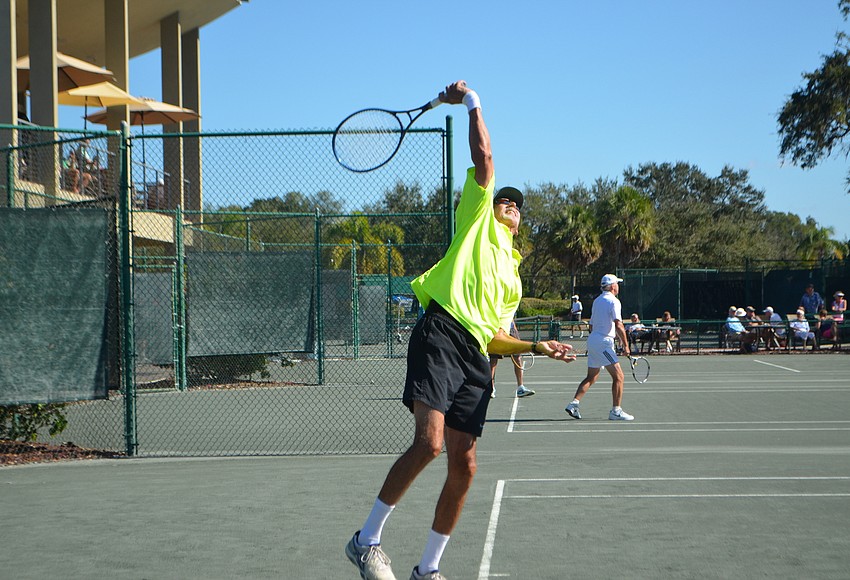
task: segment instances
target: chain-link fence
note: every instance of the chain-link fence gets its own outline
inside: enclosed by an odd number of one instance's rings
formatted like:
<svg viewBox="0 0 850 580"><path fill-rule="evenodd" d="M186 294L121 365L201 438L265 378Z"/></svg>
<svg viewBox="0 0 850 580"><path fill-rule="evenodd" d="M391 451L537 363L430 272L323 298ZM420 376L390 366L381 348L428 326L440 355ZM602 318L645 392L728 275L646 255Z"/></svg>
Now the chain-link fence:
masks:
<svg viewBox="0 0 850 580"><path fill-rule="evenodd" d="M448 245L451 172L445 152L447 129L412 130L394 161L367 175L344 171L332 158L329 131L119 136L114 133L64 133L6 128L17 132L12 147L0 150L7 168L3 175L7 224L34 208L50 207L55 220L60 208L106 207L111 211L101 226L107 249L101 277L107 289L101 311L105 337L102 388L90 396L70 396L63 410L69 424L59 437L84 446L122 450L139 455L202 455L397 452L409 443L411 419L400 402L408 334L418 310L408 282L436 261ZM44 233L36 227L3 247L5 253L43 243ZM76 238L78 223L68 221L62 242L84 248L100 243ZM40 310L42 321L66 305L55 295ZM27 372L38 376L50 362L30 361ZM15 346L4 353L4 368L14 368ZM14 371L0 381L0 393L15 381ZM67 285L68 272L60 269L53 280ZM3 312L4 319L19 317L14 304ZM90 388L92 380L77 373L74 380ZM31 402L58 402L32 393ZM99 159L78 147L97 148ZM81 167L76 159L98 159ZM35 341L49 342L46 330ZM16 333L5 332L11 345Z"/></svg>

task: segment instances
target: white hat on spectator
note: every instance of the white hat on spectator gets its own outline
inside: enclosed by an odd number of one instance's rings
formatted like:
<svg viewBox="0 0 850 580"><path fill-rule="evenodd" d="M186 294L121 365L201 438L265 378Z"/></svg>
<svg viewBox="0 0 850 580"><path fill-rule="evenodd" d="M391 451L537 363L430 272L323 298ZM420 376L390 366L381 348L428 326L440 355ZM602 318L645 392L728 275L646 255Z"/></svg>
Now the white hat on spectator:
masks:
<svg viewBox="0 0 850 580"><path fill-rule="evenodd" d="M737 308L737 310L735 312L735 316L741 317L742 316L746 316L746 311L742 308Z"/></svg>
<svg viewBox="0 0 850 580"><path fill-rule="evenodd" d="M767 306L763 312L764 313L770 313L770 314L774 313L774 309L770 306Z"/></svg>

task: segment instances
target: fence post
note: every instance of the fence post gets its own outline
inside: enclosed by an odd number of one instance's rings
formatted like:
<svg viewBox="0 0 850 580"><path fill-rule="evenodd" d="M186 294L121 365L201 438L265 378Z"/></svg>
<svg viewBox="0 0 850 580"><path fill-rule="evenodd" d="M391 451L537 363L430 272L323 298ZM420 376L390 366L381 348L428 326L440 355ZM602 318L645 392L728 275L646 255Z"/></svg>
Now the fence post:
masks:
<svg viewBox="0 0 850 580"><path fill-rule="evenodd" d="M455 229L453 205L453 139L453 120L451 116L447 114L446 119L446 182L445 209L447 213L446 226L446 245L448 246L452 240Z"/></svg>
<svg viewBox="0 0 850 580"><path fill-rule="evenodd" d="M357 248L356 241L352 240L351 244L350 261L350 273L352 288L351 287L352 305L352 326L353 356L355 360L359 359L360 336L359 331L359 287L357 283Z"/></svg>
<svg viewBox="0 0 850 580"><path fill-rule="evenodd" d="M14 159L14 154L17 150L13 148L7 149L6 164L6 182L8 206L10 208L14 207L15 168Z"/></svg>
<svg viewBox="0 0 850 580"><path fill-rule="evenodd" d="M388 239L386 244L387 262L387 286L385 320L385 335L387 343L387 354L390 359L393 355L392 326L392 308L393 304L392 299L392 243Z"/></svg>
<svg viewBox="0 0 850 580"><path fill-rule="evenodd" d="M176 264L177 308L176 312L177 320L177 359L175 363L175 380L178 390L183 391L187 390L187 354L186 350L187 336L185 309L185 250L183 238L183 214L181 205L176 205L174 217L174 240L176 256Z"/></svg>
<svg viewBox="0 0 850 580"><path fill-rule="evenodd" d="M316 334L314 346L317 358L317 382L319 385L324 384L324 348L323 329L322 270L321 251L322 247L321 238L321 226L320 211L318 207L315 210L314 226L316 278L316 305L315 322Z"/></svg>
<svg viewBox="0 0 850 580"><path fill-rule="evenodd" d="M131 189L129 181L129 128L127 122L122 122L119 148L120 180L119 203L119 244L120 266L119 270L121 294L122 378L125 401L125 436L126 452L129 457L137 454L136 407L135 358L134 332L135 333L134 319L132 251L132 233L130 227L130 201Z"/></svg>

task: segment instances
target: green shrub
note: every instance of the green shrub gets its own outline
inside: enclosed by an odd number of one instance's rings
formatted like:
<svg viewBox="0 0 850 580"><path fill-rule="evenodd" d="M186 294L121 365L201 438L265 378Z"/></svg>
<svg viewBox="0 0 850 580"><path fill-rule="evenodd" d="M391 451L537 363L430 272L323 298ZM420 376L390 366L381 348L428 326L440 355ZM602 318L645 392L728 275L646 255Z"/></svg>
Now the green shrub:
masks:
<svg viewBox="0 0 850 580"><path fill-rule="evenodd" d="M568 319L571 305L570 301L555 299L550 300L534 298L523 298L517 312L517 317L544 316L552 316L557 318Z"/></svg>
<svg viewBox="0 0 850 580"><path fill-rule="evenodd" d="M62 432L67 426L68 422L62 411L65 405L64 403L52 403L48 404L37 404L6 406L0 406L0 439L27 441L35 441L40 428L49 427L49 436L54 436Z"/></svg>
<svg viewBox="0 0 850 580"><path fill-rule="evenodd" d="M261 354L252 354L250 355L227 355L196 357L190 357L187 362L187 374L192 381L232 382L239 378L259 372L263 378L270 376L267 369L268 359L267 355Z"/></svg>

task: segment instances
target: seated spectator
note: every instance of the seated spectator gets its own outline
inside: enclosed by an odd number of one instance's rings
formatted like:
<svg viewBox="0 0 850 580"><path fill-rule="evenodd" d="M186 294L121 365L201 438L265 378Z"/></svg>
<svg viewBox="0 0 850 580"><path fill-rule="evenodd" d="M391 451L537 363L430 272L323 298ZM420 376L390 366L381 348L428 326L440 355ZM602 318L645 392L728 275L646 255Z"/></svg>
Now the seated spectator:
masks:
<svg viewBox="0 0 850 580"><path fill-rule="evenodd" d="M78 150L76 149L69 152L68 156L62 161L66 189L75 193L81 193L85 192L92 180L92 175L82 167L78 160Z"/></svg>
<svg viewBox="0 0 850 580"><path fill-rule="evenodd" d="M804 349L807 341L811 341L813 350L817 349L818 347L816 340L815 333L810 330L809 324L806 318L805 312L802 308L797 310L796 315L796 320L790 321L790 327L795 336L803 341Z"/></svg>
<svg viewBox="0 0 850 580"><path fill-rule="evenodd" d="M844 322L844 314L847 308L847 302L844 293L840 290L835 292L834 296L834 300L831 306L832 313L832 317L836 322Z"/></svg>
<svg viewBox="0 0 850 580"><path fill-rule="evenodd" d="M637 313L633 313L630 318L630 322L626 324L626 330L628 337L633 349L636 349L638 342L642 344L649 340L650 342L653 336L653 331L645 326L641 321Z"/></svg>
<svg viewBox="0 0 850 580"><path fill-rule="evenodd" d="M673 338L678 339L680 335L681 331L678 327L673 329L666 329L662 331L662 337L665 338L666 344L666 351L671 353L673 349L671 341ZM675 320L669 311L664 311L659 322L664 326L670 326L675 324Z"/></svg>
<svg viewBox="0 0 850 580"><path fill-rule="evenodd" d="M757 337L757 343L763 341L761 340L767 341L762 319L757 315L755 308L751 306L747 306L745 309L744 323L748 331L755 333Z"/></svg>
<svg viewBox="0 0 850 580"><path fill-rule="evenodd" d="M785 322L781 316L775 312L770 305L763 311L765 315L766 331L767 331L766 338L767 348L770 349L772 344L778 347L784 346L786 330Z"/></svg>
<svg viewBox="0 0 850 580"><path fill-rule="evenodd" d="M91 139L84 139L80 144L78 148L74 150L73 154L77 169L82 175L82 182L81 187L77 189L77 193L95 193L92 189L97 185L101 171L100 167L99 156L96 151L91 145Z"/></svg>
<svg viewBox="0 0 850 580"><path fill-rule="evenodd" d="M755 352L755 344L758 338L757 334L746 329L741 321L746 315L746 311L742 308L738 308L730 307L728 316L725 323L725 328L728 339L740 340L740 353Z"/></svg>
<svg viewBox="0 0 850 580"><path fill-rule="evenodd" d="M816 333L820 343L827 342L832 342L834 349L838 347L838 326L833 317L828 314L827 310L823 307L818 314Z"/></svg>

